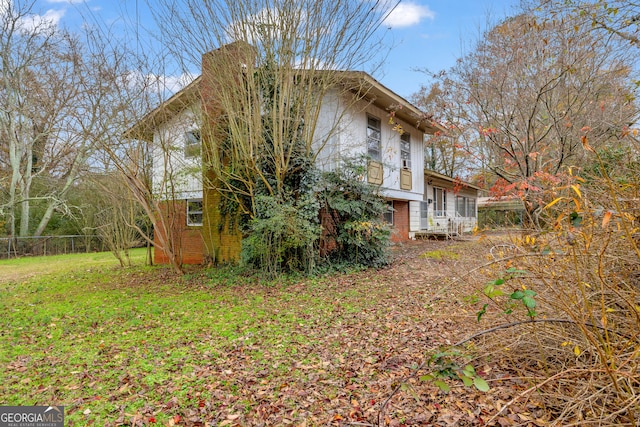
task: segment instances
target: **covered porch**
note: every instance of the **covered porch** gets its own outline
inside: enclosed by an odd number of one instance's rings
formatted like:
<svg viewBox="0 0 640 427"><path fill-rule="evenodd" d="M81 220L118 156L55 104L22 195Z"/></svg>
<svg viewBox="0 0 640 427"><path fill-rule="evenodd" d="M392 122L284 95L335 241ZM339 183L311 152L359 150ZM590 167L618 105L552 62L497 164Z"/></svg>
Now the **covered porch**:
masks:
<svg viewBox="0 0 640 427"><path fill-rule="evenodd" d="M477 204L479 187L429 170L425 170L424 177L424 188L423 201L410 201L411 220L411 232L413 238L435 237L450 238L471 232L477 225Z"/></svg>

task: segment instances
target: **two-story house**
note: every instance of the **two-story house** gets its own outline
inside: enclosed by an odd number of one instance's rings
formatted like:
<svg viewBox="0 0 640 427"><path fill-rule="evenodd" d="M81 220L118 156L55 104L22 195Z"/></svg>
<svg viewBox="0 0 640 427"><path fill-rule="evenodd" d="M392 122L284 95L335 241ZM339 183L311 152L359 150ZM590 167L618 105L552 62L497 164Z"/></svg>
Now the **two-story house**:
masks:
<svg viewBox="0 0 640 427"><path fill-rule="evenodd" d="M365 179L372 184L380 186L380 191L392 208L386 218L394 227L392 239L397 242L410 240L421 234L433 233L450 235L468 231L475 225L477 188L424 169L424 135L444 130L417 108L365 72L343 72L343 81L353 83L352 99L345 98L344 90L329 90L323 98L314 138L317 152L316 163L321 170L330 171L339 164L341 158L363 155L368 157L368 170ZM241 237L236 233L220 232L221 227L207 199L214 198L202 181L206 175L201 158L201 126L206 94L209 90L202 90L204 73L196 80L147 115L127 133L129 137L149 141L154 146L154 168L153 172L154 192L179 212L172 222L179 240L177 247L183 263L201 263L215 252L215 259L225 261L237 259ZM165 255L156 248L156 262L166 262ZM216 51L204 55L220 54Z"/></svg>

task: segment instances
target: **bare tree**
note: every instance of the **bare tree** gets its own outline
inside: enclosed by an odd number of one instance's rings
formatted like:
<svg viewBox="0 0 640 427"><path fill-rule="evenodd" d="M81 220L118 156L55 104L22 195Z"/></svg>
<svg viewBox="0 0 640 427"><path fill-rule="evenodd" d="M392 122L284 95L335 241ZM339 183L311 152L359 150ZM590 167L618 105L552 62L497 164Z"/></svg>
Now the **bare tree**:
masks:
<svg viewBox="0 0 640 427"><path fill-rule="evenodd" d="M523 199L534 223L540 208L547 202L543 190L550 187L568 166L581 164L587 143L596 150L599 145L615 144L620 139L624 128L634 121L633 90L628 83L632 72L630 53L621 47L610 49L601 38L595 37L586 24L579 26L560 19L538 20L535 16L521 15L507 20L489 31L473 52L464 57L454 68L439 77L446 89L456 93L458 101L451 104L450 110L462 120L458 124L473 135L465 149L474 154L477 165L486 166L493 177L488 179L496 194L513 194Z"/></svg>
<svg viewBox="0 0 640 427"><path fill-rule="evenodd" d="M140 245L142 237L137 229L142 229L140 223L144 222L142 208L132 197L120 174L116 173L94 177L95 188L99 189L101 194L95 215L95 228L102 241L116 257L122 267L131 265L129 250Z"/></svg>
<svg viewBox="0 0 640 427"><path fill-rule="evenodd" d="M8 2L2 12L2 26L0 30L0 59L2 63L0 97L0 137L6 142L0 156L0 167L7 179L1 207L6 211L9 235L14 236L41 235L56 211L69 212L67 198L75 182L87 168L87 163L95 147L95 142L106 130L105 124L113 112L107 102L112 89L108 80L113 72L103 50L93 50L91 30L84 33L86 39L60 29L51 22L33 19L33 3ZM42 213L34 227L31 209L36 203Z"/></svg>
<svg viewBox="0 0 640 427"><path fill-rule="evenodd" d="M476 157L469 149L476 137L476 133L467 128L469 119L466 104L458 102L462 95L456 85L445 79L428 86L423 86L412 98L413 103L426 111L433 111L436 121L441 124L447 130L437 132L432 135L425 136L425 164L427 168L448 176L462 178L466 181L470 181L481 184L477 175L477 166Z"/></svg>
<svg viewBox="0 0 640 427"><path fill-rule="evenodd" d="M640 5L637 1L619 0L577 0L569 1L547 0L541 0L532 4L534 8L542 6L545 11L553 16L559 16L579 23L590 22L592 30L606 34L612 34L617 38L640 49L640 39L638 35L640 28Z"/></svg>
<svg viewBox="0 0 640 427"><path fill-rule="evenodd" d="M166 90L161 83L163 77L142 71L153 67L156 62L141 54L131 51L119 37L114 37L98 23L92 26L87 21L81 29L74 33L60 29L53 23L36 17L35 2L8 1L1 11L0 46L1 75L0 88L0 137L5 143L0 150L0 181L2 185L1 211L6 215L8 232L11 236L40 235L56 212L69 215L78 210L68 204L68 197L84 174L91 169L100 173L120 173L126 186L120 189L137 201L158 230L170 230L158 204L158 194L152 187L150 170L152 166L151 146L145 140L127 139L122 135L162 98ZM168 254L177 272L182 270L171 237L157 234L155 241ZM150 242L154 242L153 234L133 221L130 225ZM38 223L33 225L32 209L36 204L38 208ZM170 176L167 180L170 184L176 177Z"/></svg>
<svg viewBox="0 0 640 427"><path fill-rule="evenodd" d="M117 90L119 101L119 113L112 122L110 129L98 143L104 158L103 162L107 171L116 172L125 188L121 193L127 192L142 210L152 225L152 230L147 230L139 223L129 222L128 226L133 228L143 238L166 256L168 262L176 273L182 274L181 233L174 223L181 220L180 215L184 213L179 201L183 196L179 194L180 182L194 176L200 181L201 169L192 164L185 164L184 157L176 153L175 135L162 133L155 139L153 130L161 127L164 119L163 104L154 109L149 108L161 99L165 91L161 77L152 74L130 73L131 69L141 70L152 68L155 62L144 56L130 55L118 65L119 71L116 78L111 83ZM192 104L193 91L189 88L177 96L186 98L181 106L185 108Z"/></svg>

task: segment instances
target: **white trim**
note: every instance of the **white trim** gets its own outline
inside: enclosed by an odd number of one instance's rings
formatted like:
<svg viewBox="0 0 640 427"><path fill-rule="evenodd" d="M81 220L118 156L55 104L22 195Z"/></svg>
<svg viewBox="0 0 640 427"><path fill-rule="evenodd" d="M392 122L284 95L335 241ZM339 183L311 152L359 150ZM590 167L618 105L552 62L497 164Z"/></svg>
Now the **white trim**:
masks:
<svg viewBox="0 0 640 427"><path fill-rule="evenodd" d="M202 199L186 199L186 226L203 226L203 212L204 208ZM198 207L193 205L199 203L199 209L193 210L192 207ZM197 218L199 216L200 220L191 222L194 217Z"/></svg>

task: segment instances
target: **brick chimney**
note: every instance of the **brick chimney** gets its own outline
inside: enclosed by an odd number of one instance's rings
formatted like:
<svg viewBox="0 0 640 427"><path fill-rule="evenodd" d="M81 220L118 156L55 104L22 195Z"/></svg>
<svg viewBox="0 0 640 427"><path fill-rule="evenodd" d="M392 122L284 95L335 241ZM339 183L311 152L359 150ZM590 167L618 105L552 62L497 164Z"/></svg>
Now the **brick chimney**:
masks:
<svg viewBox="0 0 640 427"><path fill-rule="evenodd" d="M209 165L219 154L219 144L226 136L226 124L223 119L224 113L220 97L227 97L226 105L234 105L233 97L242 97L243 91L233 89L243 83L243 75L254 71L257 52L254 47L245 42L238 41L223 46L217 49L202 55L201 95L202 101L202 130L203 180L203 222L202 233L205 249L205 260L213 264L235 263L240 259L241 243L241 234L238 228L239 213L222 212L221 205L224 196L219 190L219 179ZM236 105L241 105L240 98Z"/></svg>

